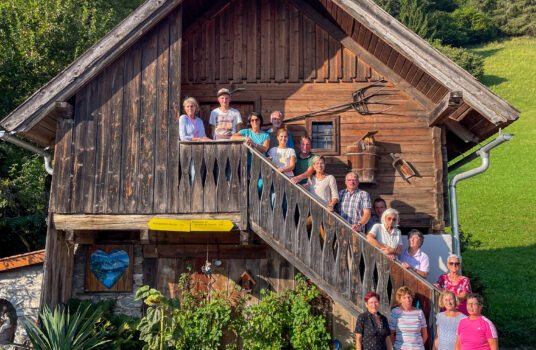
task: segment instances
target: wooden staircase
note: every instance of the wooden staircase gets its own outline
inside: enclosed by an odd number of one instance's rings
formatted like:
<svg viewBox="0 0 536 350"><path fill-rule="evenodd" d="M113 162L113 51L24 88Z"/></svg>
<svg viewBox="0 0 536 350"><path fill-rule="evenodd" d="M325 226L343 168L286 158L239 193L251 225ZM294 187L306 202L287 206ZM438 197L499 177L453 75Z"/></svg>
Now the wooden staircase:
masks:
<svg viewBox="0 0 536 350"><path fill-rule="evenodd" d="M350 225L336 213L329 212L326 207L301 186L293 184L287 176L279 172L263 154L240 142L232 141L220 142L180 142L181 173L179 191L182 198L191 198L180 202L187 204L182 212L203 213L226 213L240 216L239 228L243 231L249 230L256 234L334 300L355 316L365 310L363 298L366 293L373 291L381 296L381 312L387 316L395 302L395 293L400 286L405 285L414 291L427 318L429 326L433 324L433 316L438 307L438 289L415 273L405 269L397 262L392 262L378 249L369 244L365 237L352 230ZM192 167L200 176L191 174ZM258 184L262 178L262 187Z"/></svg>

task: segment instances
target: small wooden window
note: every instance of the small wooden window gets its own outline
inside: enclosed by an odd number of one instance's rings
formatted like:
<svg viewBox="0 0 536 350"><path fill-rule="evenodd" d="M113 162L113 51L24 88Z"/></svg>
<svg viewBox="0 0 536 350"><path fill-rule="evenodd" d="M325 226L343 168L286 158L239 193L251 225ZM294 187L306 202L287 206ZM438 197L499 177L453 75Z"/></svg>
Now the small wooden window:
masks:
<svg viewBox="0 0 536 350"><path fill-rule="evenodd" d="M339 116L330 118L312 119L313 118L307 120L307 130L312 140L312 153L323 155L339 155Z"/></svg>

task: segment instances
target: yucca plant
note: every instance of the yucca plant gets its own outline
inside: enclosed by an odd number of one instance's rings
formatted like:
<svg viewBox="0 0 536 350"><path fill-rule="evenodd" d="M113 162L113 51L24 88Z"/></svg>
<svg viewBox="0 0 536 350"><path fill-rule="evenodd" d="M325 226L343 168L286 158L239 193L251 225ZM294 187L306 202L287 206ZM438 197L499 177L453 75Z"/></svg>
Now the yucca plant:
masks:
<svg viewBox="0 0 536 350"><path fill-rule="evenodd" d="M78 308L75 313L70 315L68 309L64 307L58 306L52 312L46 304L40 314L40 326L29 322L23 322L25 330L32 345L32 349L41 350L85 350L92 349L107 342L104 338L106 333L92 334L93 324L97 322L102 315L102 311L100 308L88 315L89 306Z"/></svg>

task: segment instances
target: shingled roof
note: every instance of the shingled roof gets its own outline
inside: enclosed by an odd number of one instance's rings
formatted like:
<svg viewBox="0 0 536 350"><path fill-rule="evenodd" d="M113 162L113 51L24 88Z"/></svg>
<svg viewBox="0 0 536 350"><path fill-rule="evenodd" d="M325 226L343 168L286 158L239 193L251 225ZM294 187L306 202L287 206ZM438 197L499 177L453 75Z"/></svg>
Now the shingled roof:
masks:
<svg viewBox="0 0 536 350"><path fill-rule="evenodd" d="M334 30L341 33L343 44L350 43L382 65L382 69L398 75L400 79L394 83L401 84L413 91L417 98L432 114L442 113L442 107L448 100L449 92L457 94L464 101L458 109L458 122L470 112L489 121L481 132L474 132L472 142L478 142L517 119L521 112L493 92L460 67L379 7L371 0L321 0L315 1L290 0L294 5L319 8L330 17L328 21ZM148 0L58 75L38 90L0 122L1 126L10 132L19 133L43 145L50 145L54 143L55 119L67 110L65 103L81 88L178 6L182 4L185 12L183 25L194 20L210 8L216 6L223 6L230 1L178 0ZM362 40L361 35L364 30L378 41L373 47ZM41 137L42 132L49 132L49 137ZM52 121L44 122L47 116L52 116ZM455 113L457 109L450 109L449 114ZM358 35L356 27L363 29Z"/></svg>

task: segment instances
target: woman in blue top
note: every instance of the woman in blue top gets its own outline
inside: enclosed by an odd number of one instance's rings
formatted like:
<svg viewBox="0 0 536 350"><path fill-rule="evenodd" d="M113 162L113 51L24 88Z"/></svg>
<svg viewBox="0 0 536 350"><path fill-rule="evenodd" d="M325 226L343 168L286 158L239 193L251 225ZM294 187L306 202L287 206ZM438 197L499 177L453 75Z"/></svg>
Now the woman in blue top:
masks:
<svg viewBox="0 0 536 350"><path fill-rule="evenodd" d="M455 348L458 325L462 319L468 317L456 309L458 305L458 300L454 292L449 290L444 290L439 298L439 303L440 307L444 307L446 311L437 314L436 319L437 319L436 323L437 335L434 342L433 350L451 350Z"/></svg>
<svg viewBox="0 0 536 350"><path fill-rule="evenodd" d="M252 147L263 153L268 152L269 140L270 140L269 135L261 130L261 128L263 125L263 119L260 113L252 112L248 117L249 129L243 129L231 136L231 140L244 140L247 145Z"/></svg>
<svg viewBox="0 0 536 350"><path fill-rule="evenodd" d="M187 97L183 102L183 106L186 114L181 115L179 119L179 137L181 141L212 141L206 136L204 126L202 120L198 117L196 117L196 113L198 113L200 109L199 104L196 99L192 97Z"/></svg>

